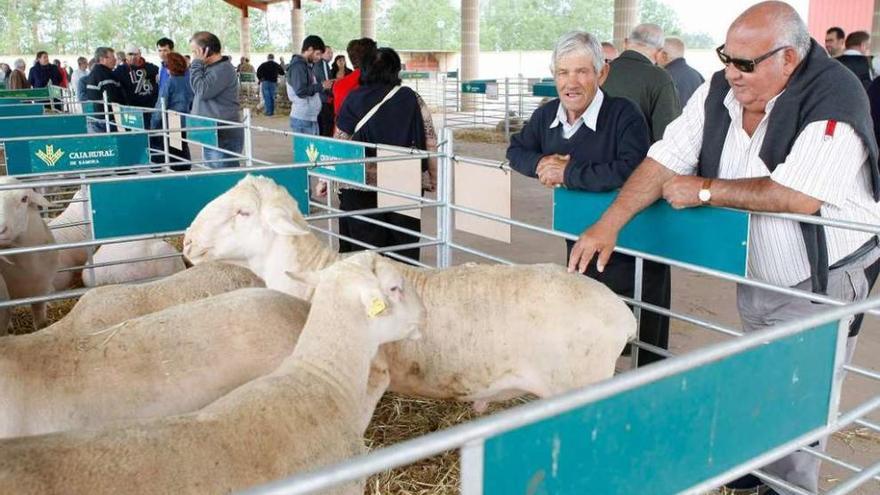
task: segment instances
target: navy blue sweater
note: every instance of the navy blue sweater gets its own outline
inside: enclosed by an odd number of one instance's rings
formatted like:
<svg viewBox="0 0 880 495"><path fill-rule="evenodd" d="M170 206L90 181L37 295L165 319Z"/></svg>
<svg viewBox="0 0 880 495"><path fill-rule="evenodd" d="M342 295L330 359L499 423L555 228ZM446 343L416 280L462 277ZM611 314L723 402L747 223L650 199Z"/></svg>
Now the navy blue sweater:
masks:
<svg viewBox="0 0 880 495"><path fill-rule="evenodd" d="M564 139L562 124L550 129L557 113L560 100L554 99L537 109L522 130L511 138L511 143L507 151L507 157L512 168L525 175L535 178L538 161L545 156L553 154L572 155L564 175L565 188L597 192L619 189L645 157L650 146L650 138L647 124L636 104L627 99L610 97L606 93L596 123L596 133L583 124L569 140Z"/></svg>

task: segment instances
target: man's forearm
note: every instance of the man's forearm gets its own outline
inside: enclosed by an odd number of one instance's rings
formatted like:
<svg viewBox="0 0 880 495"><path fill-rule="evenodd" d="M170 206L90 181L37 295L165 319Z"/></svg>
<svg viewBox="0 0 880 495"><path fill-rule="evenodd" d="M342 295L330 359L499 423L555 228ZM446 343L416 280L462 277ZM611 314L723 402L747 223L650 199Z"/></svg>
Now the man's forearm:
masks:
<svg viewBox="0 0 880 495"><path fill-rule="evenodd" d="M651 158L646 158L636 169L624 185L617 198L603 215L600 221L609 223L618 229L622 228L627 223L639 212L651 205L662 196L663 184L676 175L676 174Z"/></svg>
<svg viewBox="0 0 880 495"><path fill-rule="evenodd" d="M712 194L710 204L714 205L755 211L789 213L814 214L821 206L821 201L777 183L768 177L757 178L729 180L713 180L710 189Z"/></svg>

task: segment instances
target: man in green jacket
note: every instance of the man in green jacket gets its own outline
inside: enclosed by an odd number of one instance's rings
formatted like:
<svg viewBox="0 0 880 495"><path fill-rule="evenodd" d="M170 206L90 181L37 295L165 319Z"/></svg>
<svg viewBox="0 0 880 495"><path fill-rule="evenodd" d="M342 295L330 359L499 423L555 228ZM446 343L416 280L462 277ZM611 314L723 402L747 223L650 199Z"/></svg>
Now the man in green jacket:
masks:
<svg viewBox="0 0 880 495"><path fill-rule="evenodd" d="M665 70L656 65L657 58L664 45L665 40L663 30L655 24L646 23L636 26L625 41L624 50L619 57L611 62L609 75L602 87L603 91L612 96L628 98L636 102L647 120L653 142L660 140L667 125L682 113L680 104L672 78Z"/></svg>

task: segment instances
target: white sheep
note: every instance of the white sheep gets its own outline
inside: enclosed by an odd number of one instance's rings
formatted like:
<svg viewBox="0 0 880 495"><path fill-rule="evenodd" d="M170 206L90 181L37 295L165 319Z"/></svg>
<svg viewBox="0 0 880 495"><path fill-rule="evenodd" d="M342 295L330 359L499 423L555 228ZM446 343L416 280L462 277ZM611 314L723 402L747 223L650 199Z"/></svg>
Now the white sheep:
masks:
<svg viewBox="0 0 880 495"><path fill-rule="evenodd" d="M623 301L604 285L592 279L567 273L563 267L555 265L508 266L494 265L465 265L442 270L422 270L388 260L402 271L429 308L424 341L402 342L385 349L391 375L390 390L409 395L474 402L476 410L483 411L489 403L530 393L544 398L611 377L624 344L635 336L635 318ZM309 293L284 274L320 269L339 258L311 233L291 194L268 178L247 176L231 189L211 202L200 212L188 230L184 242L184 254L194 263L210 260L221 260L249 267L265 280L268 286L305 299Z"/></svg>
<svg viewBox="0 0 880 495"><path fill-rule="evenodd" d="M83 190L78 189L71 201L61 214L48 222L57 244L63 244L86 241L89 237L86 225L82 224L86 218L85 211L86 206L82 201L84 197ZM65 269L82 266L88 261L88 248L81 247L64 249L59 251L60 269ZM53 284L56 291L68 289L74 286L81 270L65 270L57 272L53 280Z"/></svg>
<svg viewBox="0 0 880 495"><path fill-rule="evenodd" d="M248 287L265 287L264 282L249 269L221 262L204 263L160 280L139 284L104 286L92 289L82 295L74 307L60 320L43 330L61 335L68 333L85 335L134 318L162 310L169 307Z"/></svg>
<svg viewBox="0 0 880 495"><path fill-rule="evenodd" d="M273 373L249 382L195 413L110 426L100 430L82 430L0 440L0 485L21 494L169 493L182 494L228 493L334 463L364 452L362 410L371 398L368 385L371 362L381 344L398 339L417 336L425 311L417 296L409 291L400 275L386 265L375 265L375 256L357 256L324 270L316 287L311 310L295 350ZM359 481L324 493L363 495L364 483Z"/></svg>
<svg viewBox="0 0 880 495"><path fill-rule="evenodd" d="M0 341L0 438L40 434L82 428L98 428L113 420L158 417L194 411L208 404L242 384L272 371L291 353L308 314L308 303L271 289L250 288L229 292L132 319L88 334L60 333L45 330Z"/></svg>
<svg viewBox="0 0 880 495"><path fill-rule="evenodd" d="M83 281L85 286L90 287L112 284L119 284L168 276L181 271L186 268L179 252L168 242L158 239L103 244L94 254L93 261L96 265L107 264L94 268L88 268L83 271ZM172 255L172 256L153 260L132 262L127 261L141 258Z"/></svg>
<svg viewBox="0 0 880 495"><path fill-rule="evenodd" d="M56 291L73 288L81 272L84 285L90 287L131 282L171 275L185 269L183 260L176 256L147 261L120 263L131 259L179 253L170 243L157 239L148 239L118 243L106 244L99 247L93 255L93 263L98 264L109 263L108 265L86 270L68 270L57 272L53 282ZM60 215L49 222L57 243L62 244L85 241L90 238L86 225L76 225L88 220L83 202L84 194L81 188L73 197L75 201L70 203ZM69 248L60 251L61 269L84 266L88 259L88 248Z"/></svg>
<svg viewBox="0 0 880 495"><path fill-rule="evenodd" d="M55 244L52 234L40 215L39 206L47 207L52 204L31 188L24 187L20 189L0 191L0 248L27 247ZM0 273L6 284L10 298L15 299L43 296L53 291L52 283L59 264L59 256L56 250L39 252L7 255L0 261ZM47 325L46 302L31 303L34 327L38 329ZM0 176L0 185L21 184L17 178ZM0 335L5 335L9 329L5 326L0 329ZM5 309L0 312L9 312Z"/></svg>

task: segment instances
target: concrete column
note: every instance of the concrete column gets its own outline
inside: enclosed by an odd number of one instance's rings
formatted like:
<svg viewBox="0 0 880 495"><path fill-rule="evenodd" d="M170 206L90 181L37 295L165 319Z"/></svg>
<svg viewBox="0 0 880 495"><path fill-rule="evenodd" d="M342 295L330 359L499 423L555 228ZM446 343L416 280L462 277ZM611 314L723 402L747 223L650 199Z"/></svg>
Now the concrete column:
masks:
<svg viewBox="0 0 880 495"><path fill-rule="evenodd" d="M241 56L244 57L250 58L251 46L250 24L249 11L247 6L242 6L240 21L240 48Z"/></svg>
<svg viewBox="0 0 880 495"><path fill-rule="evenodd" d="M639 23L640 13L640 0L614 0L614 6L613 43L619 50L623 50L624 41L629 35L633 28Z"/></svg>
<svg viewBox="0 0 880 495"><path fill-rule="evenodd" d="M304 40L305 36L304 15L302 9L302 4L301 0L292 0L291 5L291 27L292 53L300 53L303 40Z"/></svg>
<svg viewBox="0 0 880 495"><path fill-rule="evenodd" d="M874 0L873 5L872 31L871 34L871 54L875 56L875 57L880 56L880 0Z"/></svg>
<svg viewBox="0 0 880 495"><path fill-rule="evenodd" d="M374 0L361 0L360 4L361 26L361 36L367 38L376 39L375 24L376 15L375 12Z"/></svg>
<svg viewBox="0 0 880 495"><path fill-rule="evenodd" d="M479 33L479 0L462 0L461 5L461 53L460 76L461 81L471 80L479 77L480 38ZM462 111L473 111L475 106L475 98L471 95L462 95Z"/></svg>

